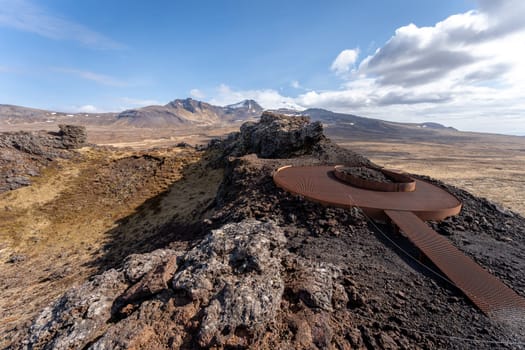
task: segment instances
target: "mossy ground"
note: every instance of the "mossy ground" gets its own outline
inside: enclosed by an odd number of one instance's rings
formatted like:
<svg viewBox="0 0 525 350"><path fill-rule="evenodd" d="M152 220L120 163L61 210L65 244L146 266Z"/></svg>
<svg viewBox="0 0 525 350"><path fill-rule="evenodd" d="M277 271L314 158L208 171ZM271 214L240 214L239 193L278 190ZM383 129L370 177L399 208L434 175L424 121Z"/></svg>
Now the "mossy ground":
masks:
<svg viewBox="0 0 525 350"><path fill-rule="evenodd" d="M200 153L191 148L172 148L144 151L104 148L85 148L78 151L82 154L78 159L57 161L32 180L31 186L0 194L0 275L2 280L0 294L0 340L0 348L9 343L8 335L17 329L25 328L36 313L70 287L82 282L91 275L114 265L122 258L136 250L147 250L154 248L151 239L161 227L168 225L177 217L177 222L191 224L196 210L212 200L223 175L220 170L207 170ZM204 173L208 181L199 181Z"/></svg>

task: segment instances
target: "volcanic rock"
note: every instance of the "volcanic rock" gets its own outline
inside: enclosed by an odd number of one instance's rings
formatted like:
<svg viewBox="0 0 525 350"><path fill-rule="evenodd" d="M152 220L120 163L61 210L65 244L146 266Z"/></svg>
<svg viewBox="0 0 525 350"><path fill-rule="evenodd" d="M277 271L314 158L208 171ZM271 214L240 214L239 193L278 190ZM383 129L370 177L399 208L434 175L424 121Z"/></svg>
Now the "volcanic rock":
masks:
<svg viewBox="0 0 525 350"><path fill-rule="evenodd" d="M61 136L63 146L67 149L73 149L80 148L86 146L87 138L87 134L85 126L65 125L59 125L60 131L59 135Z"/></svg>
<svg viewBox="0 0 525 350"><path fill-rule="evenodd" d="M177 291L183 291L193 300L204 305L203 312L204 316L200 325L198 335L199 346L224 345L234 342L240 342L245 346L252 339L259 336L269 322L273 321L279 308L284 287L280 271L280 261L285 238L280 229L273 224L249 220L238 224L229 224L213 232L198 246L185 254L182 270L176 274L173 280L173 288ZM247 338L240 340L234 338Z"/></svg>
<svg viewBox="0 0 525 350"><path fill-rule="evenodd" d="M249 122L243 124L240 129L240 133L234 135L234 144L235 148L232 154L238 156L251 153L255 153L263 158L284 158L293 155L297 155L306 153L312 150L313 145L317 144L320 140L324 139L322 124L318 122L310 123L310 118L305 116L290 116L282 115L266 111L262 115L259 123Z"/></svg>
<svg viewBox="0 0 525 350"><path fill-rule="evenodd" d="M323 136L321 125L302 119L266 113L258 124L246 123L240 132L210 144L204 157L209 167L223 167L224 176L212 206L205 214L195 214L206 234L188 238L190 248L185 251L165 249L127 258L119 269L108 271L71 290L36 318L21 348L33 349L52 348L116 349L214 348L343 349L357 348L403 349L440 348L463 349L519 348L525 339L522 330L494 322L486 317L434 270L417 259L419 252L401 235L395 235L389 226L376 222L369 222L359 209L329 208L277 189L271 177L276 168L287 165L342 164L348 166L371 166L366 158L338 146ZM445 220L449 240L521 295L525 289L524 217L498 210L493 204L454 187L427 178L426 180L443 187L461 199L464 204L462 214ZM501 227L503 232L485 228ZM201 181L208 181L204 172ZM172 213L177 228L176 213Z"/></svg>
<svg viewBox="0 0 525 350"><path fill-rule="evenodd" d="M115 298L126 289L126 285L122 271L110 270L77 288L71 289L53 305L43 310L34 322L29 331L29 338L24 342L25 347L31 349L45 348L50 349L60 349L83 348L103 333L109 326L107 322L111 317L111 307Z"/></svg>
<svg viewBox="0 0 525 350"><path fill-rule="evenodd" d="M3 192L30 185L30 177L39 175L40 168L49 165L52 160L59 158L70 158L74 155L68 150L82 147L86 145L86 140L87 136L85 127L69 125L61 125L59 133L54 133L42 131L34 132L16 132L0 133L0 193Z"/></svg>
<svg viewBox="0 0 525 350"><path fill-rule="evenodd" d="M393 181L387 177L380 171L375 169L364 167L345 167L341 169L341 172L345 174L354 176L359 178L365 180L383 183L392 183Z"/></svg>

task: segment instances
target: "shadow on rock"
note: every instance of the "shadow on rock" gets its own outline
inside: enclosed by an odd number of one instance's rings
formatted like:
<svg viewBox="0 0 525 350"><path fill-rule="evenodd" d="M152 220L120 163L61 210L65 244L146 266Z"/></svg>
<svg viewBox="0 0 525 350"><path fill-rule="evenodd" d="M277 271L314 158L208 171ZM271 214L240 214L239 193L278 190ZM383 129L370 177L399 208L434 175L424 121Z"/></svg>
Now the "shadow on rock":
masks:
<svg viewBox="0 0 525 350"><path fill-rule="evenodd" d="M98 274L108 269L121 266L125 257L131 254L147 253L162 247L168 247L180 250L186 250L194 242L202 238L203 234L209 230L204 219L209 216L214 206L215 195L222 179L222 170L210 167L208 163L208 156L204 155L201 160L186 167L182 172L182 178L175 182L165 191L149 199L135 209L134 213L117 221L114 228L106 232L107 242L96 254L96 258L88 265L97 267Z"/></svg>

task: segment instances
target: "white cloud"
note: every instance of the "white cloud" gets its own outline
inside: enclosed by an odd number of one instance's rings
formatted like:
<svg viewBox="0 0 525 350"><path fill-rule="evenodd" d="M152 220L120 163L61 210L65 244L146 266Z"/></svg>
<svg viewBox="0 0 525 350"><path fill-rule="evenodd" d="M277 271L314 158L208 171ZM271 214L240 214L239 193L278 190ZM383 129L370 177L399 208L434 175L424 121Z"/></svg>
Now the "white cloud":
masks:
<svg viewBox="0 0 525 350"><path fill-rule="evenodd" d="M126 97L122 97L121 99L120 97L120 101L126 104L127 106L140 107L152 105L158 105L162 104L162 103L154 99L139 99Z"/></svg>
<svg viewBox="0 0 525 350"><path fill-rule="evenodd" d="M416 122L434 121L464 130L520 134L525 134L525 100L522 95L525 90L525 48L522 41L525 36L525 0L480 0L479 9L450 16L432 26L419 27L415 24L408 24L395 30L391 38L371 54L359 60L359 49L344 49L333 61L330 68L342 81L339 89L325 90L310 90L293 97L283 96L278 91L270 89L239 91L222 84L211 103L223 104L234 103L247 98L255 99L267 108L292 107L299 109L308 108L325 108L330 110L395 121ZM291 82L291 87L300 87L299 82Z"/></svg>
<svg viewBox="0 0 525 350"><path fill-rule="evenodd" d="M77 112L88 113L95 113L100 111L93 105L84 105L75 108L73 109Z"/></svg>
<svg viewBox="0 0 525 350"><path fill-rule="evenodd" d="M451 16L429 27L421 27L411 24L398 28L390 39L374 53L357 62L358 55L345 50L338 55L330 68L344 81L341 89L329 91L312 91L298 96L295 100L299 105L306 107L319 107L367 116L400 121L426 121L433 120L467 130L476 130L490 132L512 132L525 133L525 102L520 94L525 90L525 47L522 42L525 32L525 2L514 0L503 1L481 0L479 9Z"/></svg>
<svg viewBox="0 0 525 350"><path fill-rule="evenodd" d="M296 80L292 80L294 81L291 81L290 86L293 88L297 89L301 89L302 87L300 83Z"/></svg>
<svg viewBox="0 0 525 350"><path fill-rule="evenodd" d="M93 81L98 83L104 85L119 87L124 87L129 86L129 83L107 75L96 73L90 71L74 69L66 68L54 68L55 71L69 74L87 80Z"/></svg>
<svg viewBox="0 0 525 350"><path fill-rule="evenodd" d="M217 93L215 97L210 100L210 103L218 105L227 105L236 103L248 99L252 99L256 101L264 108L270 109L285 108L290 108L303 109L295 102L294 98L283 96L277 91L272 89L252 90L233 90L228 86L222 83L217 89Z"/></svg>
<svg viewBox="0 0 525 350"><path fill-rule="evenodd" d="M190 90L190 95L195 98L198 99L202 99L206 97L205 94L198 89L195 88Z"/></svg>
<svg viewBox="0 0 525 350"><path fill-rule="evenodd" d="M64 40L75 41L90 48L101 49L121 49L123 45L83 25L48 12L43 8L26 0L0 0L0 26L12 28L23 31L37 34L41 36L56 40Z"/></svg>
<svg viewBox="0 0 525 350"><path fill-rule="evenodd" d="M339 54L333 62L331 66L331 70L335 72L338 75L343 75L348 73L352 69L353 69L359 55L359 49L357 48L355 49L346 49L339 53Z"/></svg>

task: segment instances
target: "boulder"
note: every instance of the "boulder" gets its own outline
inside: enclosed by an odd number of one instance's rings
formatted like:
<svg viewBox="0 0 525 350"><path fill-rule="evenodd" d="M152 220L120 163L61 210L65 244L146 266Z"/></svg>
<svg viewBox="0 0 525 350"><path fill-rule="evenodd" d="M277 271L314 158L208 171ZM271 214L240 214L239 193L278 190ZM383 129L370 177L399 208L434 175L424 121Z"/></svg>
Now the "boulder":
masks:
<svg viewBox="0 0 525 350"><path fill-rule="evenodd" d="M296 155L304 154L310 152L315 145L325 138L321 122L310 122L310 118L306 116L289 116L266 111L262 114L259 122L247 122L242 125L239 133L234 134L231 138L234 143L235 148L232 155L236 156L240 156L251 153L256 153L259 157L266 158L284 158Z"/></svg>
<svg viewBox="0 0 525 350"><path fill-rule="evenodd" d="M80 349L85 347L103 333L109 326L108 322L111 318L111 309L114 299L126 289L123 272L112 269L84 284L67 292L52 305L43 310L30 327L28 339L25 341L24 348L31 349L54 349L58 350L75 348Z"/></svg>
<svg viewBox="0 0 525 350"><path fill-rule="evenodd" d="M273 222L264 223L254 220L246 220L236 224L228 224L213 232L200 244L185 255L183 259L183 267L173 278L173 289L187 293L193 301L203 305L203 316L198 333L198 344L203 347L215 345L246 345L260 334L274 318L280 307L284 286L280 270L283 247L285 240L283 233Z"/></svg>
<svg viewBox="0 0 525 350"><path fill-rule="evenodd" d="M75 149L83 147L87 145L87 134L85 126L67 125L59 125L60 130L59 134L61 137L64 148L69 149Z"/></svg>

